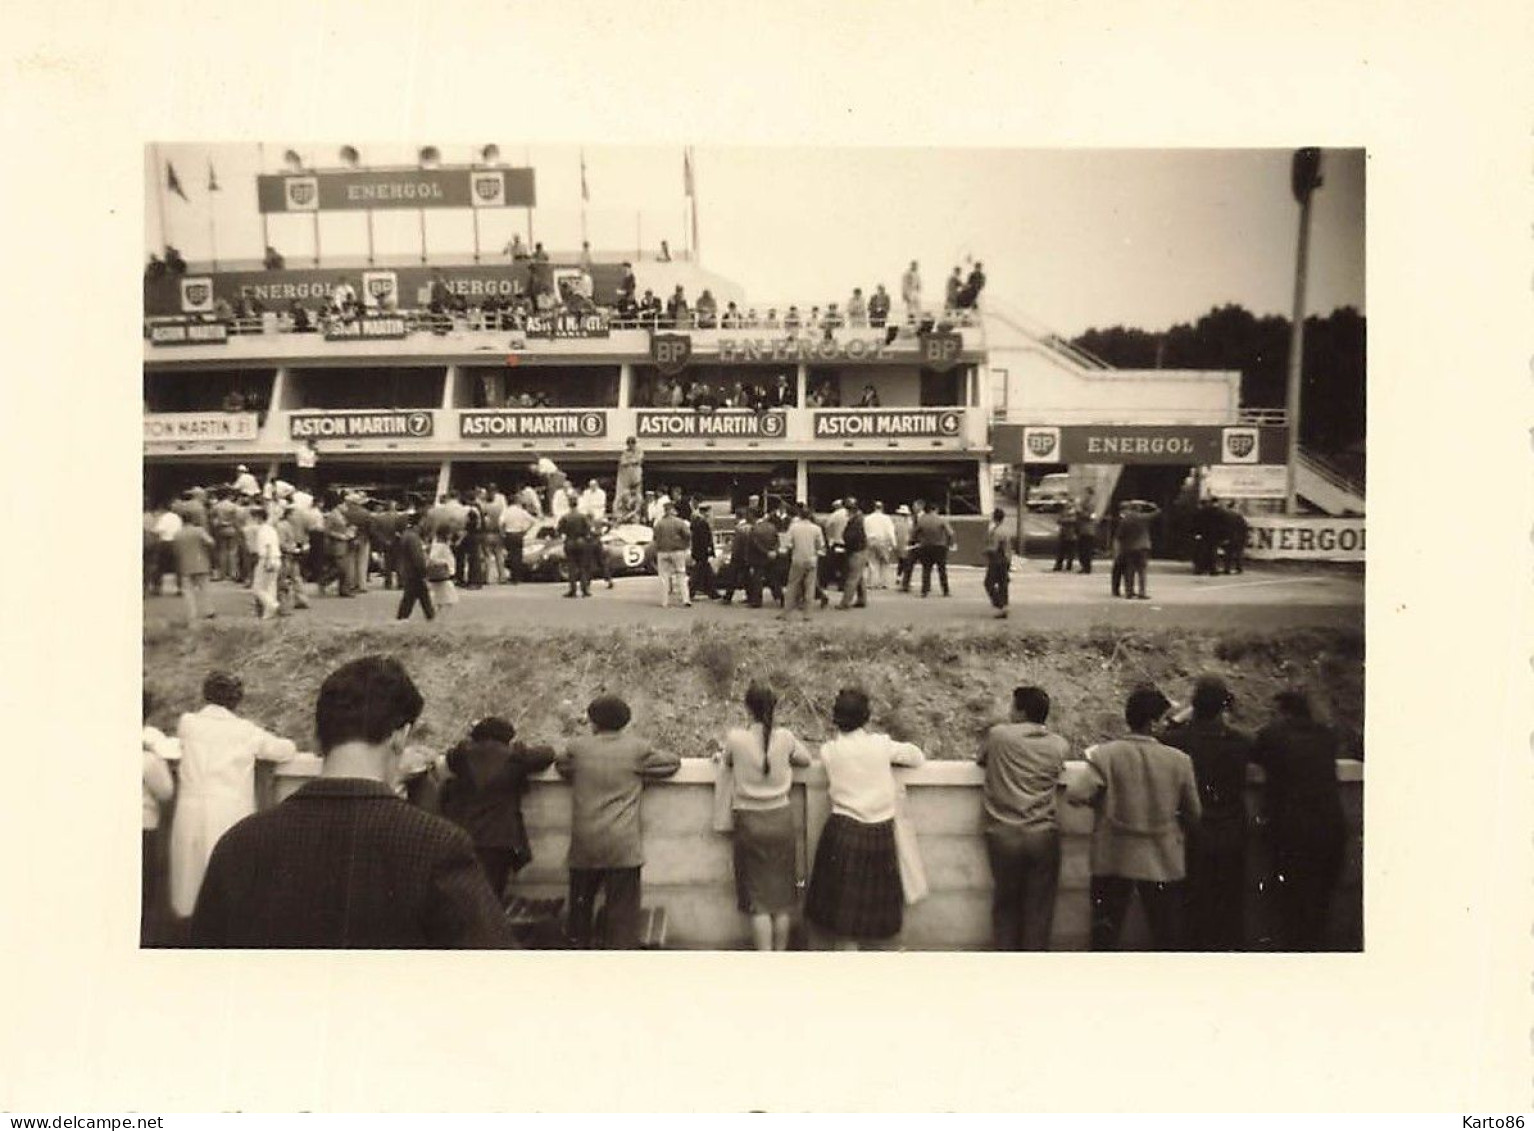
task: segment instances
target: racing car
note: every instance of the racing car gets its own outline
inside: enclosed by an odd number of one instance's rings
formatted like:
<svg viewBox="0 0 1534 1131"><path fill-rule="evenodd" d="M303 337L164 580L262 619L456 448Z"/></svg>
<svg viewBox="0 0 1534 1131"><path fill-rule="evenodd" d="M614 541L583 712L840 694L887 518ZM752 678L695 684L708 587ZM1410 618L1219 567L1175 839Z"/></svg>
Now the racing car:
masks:
<svg viewBox="0 0 1534 1131"><path fill-rule="evenodd" d="M602 550L612 575L656 573L654 547L651 527L640 524L619 524L609 528L601 539ZM564 578L565 546L554 521L543 521L532 529L524 539L523 556L524 576L537 580L558 580Z"/></svg>

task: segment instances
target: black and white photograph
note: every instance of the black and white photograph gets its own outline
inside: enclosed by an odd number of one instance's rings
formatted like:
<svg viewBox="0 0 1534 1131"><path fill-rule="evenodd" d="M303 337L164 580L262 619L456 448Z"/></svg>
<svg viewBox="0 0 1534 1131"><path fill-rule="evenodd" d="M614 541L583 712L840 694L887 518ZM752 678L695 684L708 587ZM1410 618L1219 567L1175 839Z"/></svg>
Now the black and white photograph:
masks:
<svg viewBox="0 0 1534 1131"><path fill-rule="evenodd" d="M107 5L11 0L0 55L7 258L4 287L8 738L0 896L0 1108L15 1127L159 1131L253 1116L331 1120L556 1113L1019 1113L1034 1121L1168 1120L1180 1113L1442 1113L1450 1123L1509 1131L1534 1102L1534 821L1531 539L1534 20L1511 3L1042 3L689 5L304 3Z"/></svg>
<svg viewBox="0 0 1534 1131"><path fill-rule="evenodd" d="M1037 951L1355 951L1364 948L1365 168L1362 149L1017 150L380 144L361 141L148 145L144 277L144 946Z"/></svg>

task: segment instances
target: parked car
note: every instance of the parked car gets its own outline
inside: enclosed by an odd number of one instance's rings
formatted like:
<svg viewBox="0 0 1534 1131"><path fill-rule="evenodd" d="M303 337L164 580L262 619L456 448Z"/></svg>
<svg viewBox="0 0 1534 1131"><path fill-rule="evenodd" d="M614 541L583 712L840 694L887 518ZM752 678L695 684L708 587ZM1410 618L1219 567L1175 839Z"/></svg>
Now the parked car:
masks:
<svg viewBox="0 0 1534 1131"><path fill-rule="evenodd" d="M1026 507L1029 512L1038 513L1056 513L1063 509L1071 494L1071 481L1068 472L1046 474L1039 482L1027 491Z"/></svg>
<svg viewBox="0 0 1534 1131"><path fill-rule="evenodd" d="M614 576L655 572L655 556L653 548L653 532L650 527L640 524L619 524L608 529L601 539L602 551ZM556 580L564 577L565 547L554 520L543 520L524 539L523 562L525 576L541 580Z"/></svg>

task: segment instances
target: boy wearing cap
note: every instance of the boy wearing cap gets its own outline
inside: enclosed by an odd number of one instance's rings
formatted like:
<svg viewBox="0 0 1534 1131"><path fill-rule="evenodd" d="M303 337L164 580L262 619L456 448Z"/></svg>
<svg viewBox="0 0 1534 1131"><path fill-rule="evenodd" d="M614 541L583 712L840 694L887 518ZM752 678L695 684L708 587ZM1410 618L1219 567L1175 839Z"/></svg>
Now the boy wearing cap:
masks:
<svg viewBox="0 0 1534 1131"><path fill-rule="evenodd" d="M629 706L616 695L599 695L586 709L593 733L573 740L555 761L557 772L571 782L572 825L569 853L569 935L576 946L588 948L598 941L603 949L631 949L637 946L643 854L640 800L645 781L673 776L681 766L677 754L659 751L625 730L631 718ZM605 889L605 916L601 940L595 939L593 917L596 896Z"/></svg>

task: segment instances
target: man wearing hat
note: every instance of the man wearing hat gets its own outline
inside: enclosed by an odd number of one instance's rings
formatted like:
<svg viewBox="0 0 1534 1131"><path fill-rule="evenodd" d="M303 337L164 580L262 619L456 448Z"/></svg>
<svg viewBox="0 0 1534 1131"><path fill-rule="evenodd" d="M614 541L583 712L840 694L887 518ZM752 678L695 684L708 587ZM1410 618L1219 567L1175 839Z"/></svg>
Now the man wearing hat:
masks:
<svg viewBox="0 0 1534 1131"><path fill-rule="evenodd" d="M895 534L895 552L898 557L897 568L897 586L903 592L909 592L915 561L915 557L912 537L914 520L911 506L903 504L898 507L893 521Z"/></svg>
<svg viewBox="0 0 1534 1131"><path fill-rule="evenodd" d="M713 531L711 525L711 505L705 502L697 504L689 523L690 544L692 567L691 591L693 595L713 600L716 596L712 559L714 555Z"/></svg>
<svg viewBox="0 0 1534 1131"><path fill-rule="evenodd" d="M675 503L667 498L662 505L662 516L653 529L657 563L657 572L661 582L663 608L670 607L673 590L679 587L681 606L690 607L692 603L688 588L687 575L688 552L691 544L691 532L688 525L677 517Z"/></svg>
<svg viewBox="0 0 1534 1131"><path fill-rule="evenodd" d="M236 478L233 485L236 493L245 496L255 496L260 494L260 487L258 482L245 464L239 464L236 469Z"/></svg>

